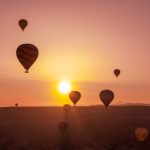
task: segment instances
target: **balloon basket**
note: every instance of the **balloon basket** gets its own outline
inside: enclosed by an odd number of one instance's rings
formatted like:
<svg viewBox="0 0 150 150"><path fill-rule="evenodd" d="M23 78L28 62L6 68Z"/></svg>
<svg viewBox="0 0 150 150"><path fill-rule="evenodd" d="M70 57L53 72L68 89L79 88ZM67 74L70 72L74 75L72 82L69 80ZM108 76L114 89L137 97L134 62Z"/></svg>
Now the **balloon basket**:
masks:
<svg viewBox="0 0 150 150"><path fill-rule="evenodd" d="M29 73L28 69L27 71L26 69L25 73Z"/></svg>

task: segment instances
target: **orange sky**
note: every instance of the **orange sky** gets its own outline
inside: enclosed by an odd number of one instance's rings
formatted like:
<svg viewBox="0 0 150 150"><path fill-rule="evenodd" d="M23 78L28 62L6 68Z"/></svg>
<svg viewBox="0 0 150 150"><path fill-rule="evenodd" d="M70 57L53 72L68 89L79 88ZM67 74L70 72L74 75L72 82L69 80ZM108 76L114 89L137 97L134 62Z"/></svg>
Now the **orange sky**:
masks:
<svg viewBox="0 0 150 150"><path fill-rule="evenodd" d="M114 91L115 97L113 104L128 103L150 103L150 68L149 70L150 63L149 59L150 53L150 0L114 0L110 1L102 0L57 0L53 1L47 0L42 1L32 0L0 0L0 16L1 20L0 37L1 44L0 67L0 91L0 106L10 106L17 102L21 105L31 106L29 105L37 106L42 105L46 106L51 105L62 105L70 102L68 98L60 94L57 90L57 84L64 79L70 81L75 89L81 91L82 97L78 105L88 105L101 104L98 96L100 91L104 89L110 89ZM39 50L39 57L35 63L31 68L29 74L25 74L23 68L16 58L16 48L22 43L30 43L36 45ZM20 18L28 19L29 24L23 33L17 23ZM113 76L113 69L117 67L121 69L122 73L118 79Z"/></svg>

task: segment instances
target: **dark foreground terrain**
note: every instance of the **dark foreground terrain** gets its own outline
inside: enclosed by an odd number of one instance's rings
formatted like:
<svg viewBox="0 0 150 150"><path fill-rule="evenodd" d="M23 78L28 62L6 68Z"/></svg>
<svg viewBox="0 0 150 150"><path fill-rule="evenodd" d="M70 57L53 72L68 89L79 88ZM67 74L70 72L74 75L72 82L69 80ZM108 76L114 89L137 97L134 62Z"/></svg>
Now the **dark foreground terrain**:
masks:
<svg viewBox="0 0 150 150"><path fill-rule="evenodd" d="M65 114L62 107L37 107L32 108L18 107L19 108L12 107L4 108L0 108L0 150L150 150L150 138L149 136L145 142L137 142L134 134L134 130L138 127L144 127L150 129L150 107L146 106L112 106L108 108L108 111L101 106L95 106L91 107L73 107L69 114ZM68 129L63 135L58 128L58 123L63 120L66 120L68 123Z"/></svg>

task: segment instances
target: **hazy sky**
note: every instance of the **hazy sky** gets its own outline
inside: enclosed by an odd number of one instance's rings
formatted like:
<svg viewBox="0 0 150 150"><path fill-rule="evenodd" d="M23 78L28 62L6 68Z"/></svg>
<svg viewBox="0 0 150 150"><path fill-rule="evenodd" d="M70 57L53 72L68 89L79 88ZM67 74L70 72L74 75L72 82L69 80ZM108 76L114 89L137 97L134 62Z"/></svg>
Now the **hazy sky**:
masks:
<svg viewBox="0 0 150 150"><path fill-rule="evenodd" d="M0 16L1 20L0 27L0 53L1 51L0 60L0 106L6 106L13 105L17 102L21 105L32 105L37 106L42 105L46 106L53 105L62 105L70 102L67 96L61 95L57 90L57 84L62 81L66 80L72 83L73 89L81 91L82 97L78 105L88 105L101 104L98 96L100 91L104 89L110 89L114 91L115 97L113 104L128 103L150 103L150 0L0 0ZM16 48L22 43L30 43L36 45L39 50L39 57L35 63L31 68L29 74L24 74L24 69L18 61L16 55ZM18 20L24 18L30 23L23 33L18 25ZM120 68L122 72L117 80L113 74L113 68Z"/></svg>

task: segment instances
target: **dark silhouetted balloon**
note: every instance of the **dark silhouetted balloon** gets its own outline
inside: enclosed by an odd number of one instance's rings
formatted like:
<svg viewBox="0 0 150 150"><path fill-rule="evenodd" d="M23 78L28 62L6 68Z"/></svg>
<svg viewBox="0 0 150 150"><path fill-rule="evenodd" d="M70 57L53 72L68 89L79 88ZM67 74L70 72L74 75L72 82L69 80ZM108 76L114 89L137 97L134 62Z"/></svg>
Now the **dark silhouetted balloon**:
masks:
<svg viewBox="0 0 150 150"><path fill-rule="evenodd" d="M67 113L69 113L71 109L71 106L69 104L65 104L63 107L64 111Z"/></svg>
<svg viewBox="0 0 150 150"><path fill-rule="evenodd" d="M18 103L16 103L15 106L18 107Z"/></svg>
<svg viewBox="0 0 150 150"><path fill-rule="evenodd" d="M69 93L69 97L74 104L75 106L76 104L79 100L81 97L81 95L79 91L72 91Z"/></svg>
<svg viewBox="0 0 150 150"><path fill-rule="evenodd" d="M135 130L135 136L137 140L141 142L146 140L148 136L148 129L141 127L137 128Z"/></svg>
<svg viewBox="0 0 150 150"><path fill-rule="evenodd" d="M118 77L120 75L121 71L119 69L115 69L114 72L115 76Z"/></svg>
<svg viewBox="0 0 150 150"><path fill-rule="evenodd" d="M63 135L67 130L68 128L68 123L66 121L62 121L58 123L58 128Z"/></svg>
<svg viewBox="0 0 150 150"><path fill-rule="evenodd" d="M31 67L36 60L38 56L39 53L37 47L31 44L23 44L21 45L17 48L16 53L18 59L22 65L26 70L25 73L28 73L29 68Z"/></svg>
<svg viewBox="0 0 150 150"><path fill-rule="evenodd" d="M99 96L102 102L105 106L107 108L114 98L114 93L112 91L108 90L104 90L100 92Z"/></svg>
<svg viewBox="0 0 150 150"><path fill-rule="evenodd" d="M21 21L20 19L18 23L22 30L23 32L24 30L27 26L28 25L28 21L24 19L21 19Z"/></svg>

